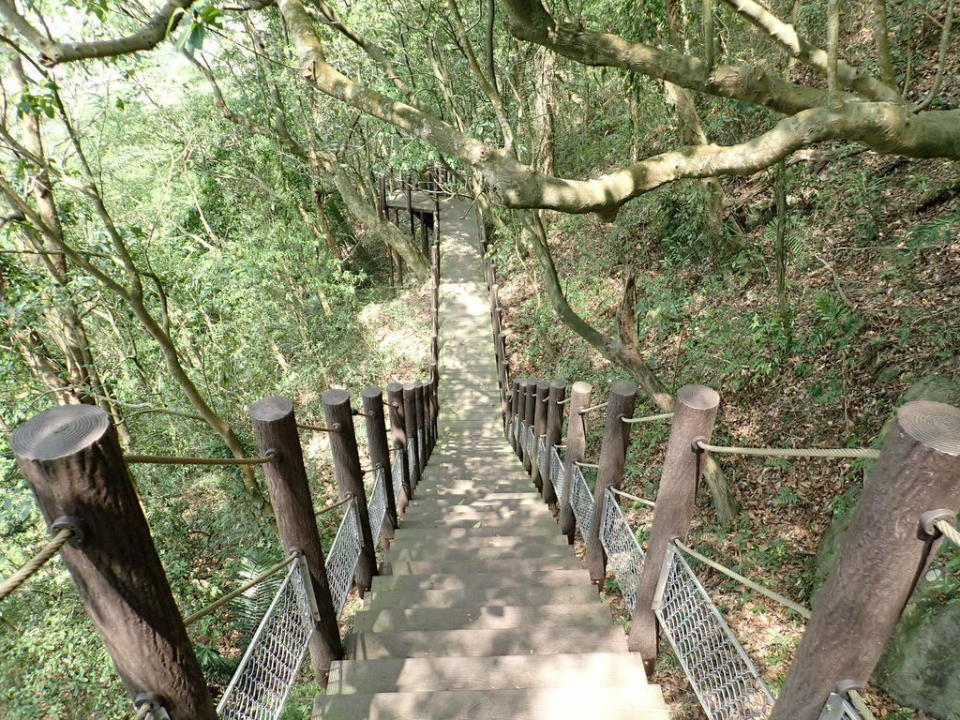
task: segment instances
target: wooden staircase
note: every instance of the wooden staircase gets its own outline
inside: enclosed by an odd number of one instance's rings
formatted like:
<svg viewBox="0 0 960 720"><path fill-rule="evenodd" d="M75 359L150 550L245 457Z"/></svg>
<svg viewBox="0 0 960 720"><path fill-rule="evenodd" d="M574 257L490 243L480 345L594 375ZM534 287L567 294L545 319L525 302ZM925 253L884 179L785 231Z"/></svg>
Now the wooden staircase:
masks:
<svg viewBox="0 0 960 720"><path fill-rule="evenodd" d="M476 221L465 204L448 200L444 205L443 280L441 286L440 439L371 589L348 637L347 659L332 666L326 694L317 696L312 717L319 720L651 720L669 717L659 687L647 683L640 656L627 652L626 637L588 577L503 435L487 301L477 246Z"/></svg>

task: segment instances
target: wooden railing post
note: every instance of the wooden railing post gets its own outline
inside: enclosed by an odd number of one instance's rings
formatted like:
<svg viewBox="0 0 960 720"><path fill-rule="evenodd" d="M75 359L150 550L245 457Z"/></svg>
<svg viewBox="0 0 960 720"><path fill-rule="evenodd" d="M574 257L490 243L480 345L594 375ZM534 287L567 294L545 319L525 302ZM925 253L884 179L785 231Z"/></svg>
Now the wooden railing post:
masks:
<svg viewBox="0 0 960 720"><path fill-rule="evenodd" d="M510 416L508 419L511 424L516 418L520 416L521 382L518 378L512 381L511 394ZM520 449L519 436L515 434L511 443L517 455L520 455Z"/></svg>
<svg viewBox="0 0 960 720"><path fill-rule="evenodd" d="M383 537L389 540L394 537L394 530L398 524L398 520L392 473L392 465L385 423L383 393L379 386L367 386L362 392L362 402L365 415L365 424L369 455L372 466L382 468L386 495L387 521L382 530ZM374 544L379 539L373 538Z"/></svg>
<svg viewBox="0 0 960 720"><path fill-rule="evenodd" d="M340 389L333 389L325 392L321 399L327 426L338 430L328 434L337 482L343 498L354 496L360 522L361 540L361 552L356 571L356 581L362 597L371 586L373 576L377 574L375 547L370 526L367 501L353 423L353 416L348 392Z"/></svg>
<svg viewBox="0 0 960 720"><path fill-rule="evenodd" d="M406 435L407 460L410 471L410 480L411 490L415 491L420 479L419 446L417 435L416 388L416 383L405 383L403 387L403 411L404 428Z"/></svg>
<svg viewBox="0 0 960 720"><path fill-rule="evenodd" d="M562 407L560 403L564 400L566 392L566 381L553 380L549 385L546 426L545 430L548 455L548 462L552 462L552 447L560 443L562 430ZM545 502L556 511L559 499L557 495L548 471L543 479L543 497Z"/></svg>
<svg viewBox="0 0 960 720"><path fill-rule="evenodd" d="M80 599L95 625L132 700L147 692L163 698L165 708L173 718L216 720L217 714L163 569L132 482L109 415L95 406L79 404L51 408L19 426L10 439L20 469L30 484L48 526L55 532L71 526L76 534L61 550L61 555L75 583Z"/></svg>
<svg viewBox="0 0 960 720"><path fill-rule="evenodd" d="M543 472L539 465L538 452L540 436L545 434L548 409L547 402L550 386L548 381L539 381L534 388L534 418L533 423L535 440L532 455L532 479L539 492L543 495L545 483L549 484L549 477L544 481Z"/></svg>
<svg viewBox="0 0 960 720"><path fill-rule="evenodd" d="M406 193L407 207L409 218L410 232L411 238L416 238L415 229L415 220L412 197L413 189L409 173L406 177Z"/></svg>
<svg viewBox="0 0 960 720"><path fill-rule="evenodd" d="M630 380L617 380L611 387L607 405L604 433L602 441L596 485L594 491L594 502L591 528L585 539L586 549L585 563L591 575L591 581L602 586L606 576L606 558L599 534L602 521L607 488L618 488L622 480L626 453L629 440L631 425L623 422L623 417L632 418L636 403L637 385Z"/></svg>
<svg viewBox="0 0 960 720"><path fill-rule="evenodd" d="M394 452L403 455L401 478L394 478L395 482L400 482L403 493L400 510L404 510L409 504L413 496L413 492L407 457L407 437L405 427L403 387L400 383L394 382L388 384L386 388L389 408L390 430L392 445Z"/></svg>
<svg viewBox="0 0 960 720"><path fill-rule="evenodd" d="M287 553L299 550L303 553L314 591L319 618L309 644L312 668L316 677L325 682L331 663L343 657L336 612L331 596L314 508L308 481L292 402L286 398L273 396L262 399L251 407L249 411L257 444L262 456L273 450L276 454L272 461L264 466L264 472L282 546Z"/></svg>
<svg viewBox="0 0 960 720"><path fill-rule="evenodd" d="M659 626L652 606L668 546L676 539L685 540L693 517L695 498L702 466L701 459L693 444L698 438L708 443L711 436L719 403L719 395L713 390L701 384L679 388L656 503L656 508L635 605L629 642L631 649L640 653L648 672L652 673L657 655L659 639Z"/></svg>
<svg viewBox="0 0 960 720"><path fill-rule="evenodd" d="M593 387L588 383L579 381L572 384L568 415L566 445L566 453L564 469L564 490L560 502L559 526L562 533L566 535L569 544L573 545L576 526L576 519L571 506L571 492L575 463L583 460L585 449L585 416L579 411L589 406Z"/></svg>
<svg viewBox="0 0 960 720"><path fill-rule="evenodd" d="M435 360L430 362L430 396L431 400L429 421L431 430L430 437L430 444L429 448L431 455L438 439L439 396L439 377L438 362Z"/></svg>
<svg viewBox="0 0 960 720"><path fill-rule="evenodd" d="M872 474L864 484L863 493L832 571L818 594L813 613L770 718L774 720L816 720L828 696L839 684L862 689L870 678L910 596L936 552L940 534L933 525L938 518L953 522L960 504L960 409L939 402L913 401L900 408Z"/></svg>
<svg viewBox="0 0 960 720"><path fill-rule="evenodd" d="M425 468L427 457L427 433L426 424L425 385L422 381L418 381L414 384L415 390L415 399L416 425L418 433L418 479L423 473Z"/></svg>
<svg viewBox="0 0 960 720"><path fill-rule="evenodd" d="M523 384L522 407L522 415L526 429L521 439L522 459L523 466L527 473L532 475L532 460L528 440L529 430L533 428L536 399L537 380L532 379L527 379Z"/></svg>

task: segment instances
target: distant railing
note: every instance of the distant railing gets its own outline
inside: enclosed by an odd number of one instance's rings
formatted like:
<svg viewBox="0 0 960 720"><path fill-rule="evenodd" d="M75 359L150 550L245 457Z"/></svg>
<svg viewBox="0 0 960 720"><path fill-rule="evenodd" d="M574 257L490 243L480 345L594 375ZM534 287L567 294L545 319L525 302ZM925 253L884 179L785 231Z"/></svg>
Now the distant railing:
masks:
<svg viewBox="0 0 960 720"><path fill-rule="evenodd" d="M60 553L117 668L131 691L138 719L189 718L193 720L237 719L278 720L308 651L314 676L323 681L333 661L344 657L338 622L353 586L365 594L378 570L376 551L379 541L389 542L437 441L440 251L434 233L431 306L430 380L387 386L387 398L378 386L363 388L361 413L352 409L348 392L332 389L322 395L323 422L297 422L291 400L268 396L249 408L259 455L233 460L171 456L124 456L108 414L93 405L70 405L52 408L23 424L11 437L13 452L50 524L51 542L0 587L0 600L18 589L45 564ZM285 560L184 620L175 602L130 475L130 463L202 465L257 465L263 468ZM283 578L215 709L185 626L224 607L228 602L282 572ZM315 513L299 432L325 432L329 442L340 500ZM324 554L316 517L338 509L343 515L331 548ZM364 419L370 468L362 469L354 425L357 418Z"/></svg>
<svg viewBox="0 0 960 720"><path fill-rule="evenodd" d="M704 385L680 388L673 412L634 417L637 386L631 381L615 381L605 402L592 404L590 384L514 378L508 357L498 287L485 226L480 224L484 269L490 294L494 344L505 436L546 501L556 512L561 530L572 543L578 534L585 546L585 562L595 583L602 583L611 571L631 612L630 648L641 653L649 672L653 671L661 634L668 640L710 720L740 720L769 717L778 720L873 720L862 694L914 586L942 538L960 542L955 525L960 496L960 409L937 402L909 402L897 411L897 424L888 434L882 452L871 448L744 448L709 443L720 396ZM771 457L876 459L877 463L846 536L844 546L813 611L737 573L684 544L690 529L704 452ZM685 556L776 601L810 621L776 700ZM648 422L670 422L670 433L656 502L620 491L631 427ZM618 496L653 509L646 546L642 546L619 505ZM603 409L605 416L599 462L584 461L586 417ZM582 468L596 468L596 480L591 490Z"/></svg>

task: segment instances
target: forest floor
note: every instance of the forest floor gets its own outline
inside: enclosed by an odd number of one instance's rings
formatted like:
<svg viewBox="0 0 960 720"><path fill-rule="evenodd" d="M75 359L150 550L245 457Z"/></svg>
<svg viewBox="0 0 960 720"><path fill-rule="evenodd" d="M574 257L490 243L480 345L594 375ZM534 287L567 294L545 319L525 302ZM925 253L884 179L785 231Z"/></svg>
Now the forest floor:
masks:
<svg viewBox="0 0 960 720"><path fill-rule="evenodd" d="M772 173L726 183L728 211L741 228L725 240L708 243L690 227L690 207L678 207L670 189L646 199L608 226L587 218L551 217L551 245L570 303L594 325L613 333L625 277L634 273L638 282L637 329L648 362L672 391L685 384L704 383L717 389L723 399L714 442L747 446L834 447L875 445L884 425L908 388L929 376L945 376L956 390L960 331L960 180L955 163L893 159L836 147L794 158L788 172L786 291L778 296L774 235L776 216ZM734 524L717 524L706 496L701 498L691 537L712 556L784 594L809 605L815 585L815 560L821 540L834 515L850 511L849 489L859 487L867 465L860 461L786 461L723 457L720 461L741 509ZM590 381L601 397L612 379L623 375L566 328L558 325L532 260L513 248L500 247L497 257L511 366L515 375ZM709 590L766 679L775 688L781 684L803 630L803 620L782 608L706 573ZM667 430L645 425L635 432L627 466L626 490L655 498ZM657 676L678 719L704 717L675 660L665 652ZM879 716L925 718L873 691L870 699ZM647 510L630 510L630 520L643 536L652 517ZM588 460L599 455L599 420L589 431ZM609 593L616 608L620 595Z"/></svg>

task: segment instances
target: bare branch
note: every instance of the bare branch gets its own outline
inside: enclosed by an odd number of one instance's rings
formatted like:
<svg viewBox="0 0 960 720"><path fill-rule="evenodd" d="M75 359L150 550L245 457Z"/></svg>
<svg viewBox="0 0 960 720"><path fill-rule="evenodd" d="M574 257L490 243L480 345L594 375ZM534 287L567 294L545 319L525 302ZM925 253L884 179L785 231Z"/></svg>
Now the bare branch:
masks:
<svg viewBox="0 0 960 720"><path fill-rule="evenodd" d="M949 0L947 7L946 16L942 28L938 54L938 62L936 74L933 85L925 99L916 107L916 111L922 111L927 109L936 97L939 92L942 81L950 39L955 4L954 0Z"/></svg>

